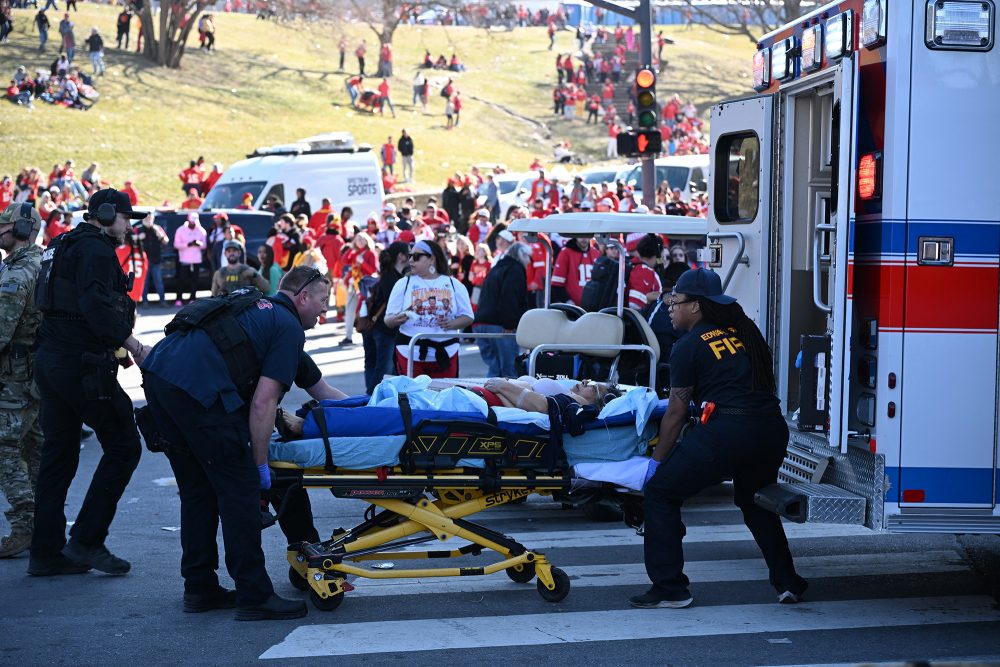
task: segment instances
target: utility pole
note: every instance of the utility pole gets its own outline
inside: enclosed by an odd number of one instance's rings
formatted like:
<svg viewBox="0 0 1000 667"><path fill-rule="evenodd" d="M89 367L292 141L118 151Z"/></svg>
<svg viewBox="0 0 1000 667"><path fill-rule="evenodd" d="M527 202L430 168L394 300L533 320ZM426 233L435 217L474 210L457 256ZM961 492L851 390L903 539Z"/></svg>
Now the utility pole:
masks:
<svg viewBox="0 0 1000 667"><path fill-rule="evenodd" d="M651 0L638 0L638 5L634 7L627 7L610 0L586 0L592 5L629 18L636 22L640 29L639 43L640 51L640 68L652 68L652 38L653 25ZM655 204L655 175L654 156L640 156L642 188L642 203L652 210Z"/></svg>

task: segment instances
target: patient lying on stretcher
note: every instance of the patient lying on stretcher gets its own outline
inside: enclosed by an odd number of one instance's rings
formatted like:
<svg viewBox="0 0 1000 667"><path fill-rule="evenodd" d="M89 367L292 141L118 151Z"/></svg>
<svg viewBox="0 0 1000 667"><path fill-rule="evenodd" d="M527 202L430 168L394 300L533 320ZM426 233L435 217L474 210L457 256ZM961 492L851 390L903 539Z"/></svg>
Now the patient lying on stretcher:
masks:
<svg viewBox="0 0 1000 667"><path fill-rule="evenodd" d="M531 412L548 413L548 397L556 397L561 409L570 403L575 403L581 406L593 406L599 410L609 401L622 395L622 390L609 384L584 380L568 388L559 382L548 378L508 380L500 378L491 378L481 387L470 387L464 388L483 398L489 407L512 407ZM303 436L304 419L286 411L279 410L278 417L279 432L285 437L291 439Z"/></svg>

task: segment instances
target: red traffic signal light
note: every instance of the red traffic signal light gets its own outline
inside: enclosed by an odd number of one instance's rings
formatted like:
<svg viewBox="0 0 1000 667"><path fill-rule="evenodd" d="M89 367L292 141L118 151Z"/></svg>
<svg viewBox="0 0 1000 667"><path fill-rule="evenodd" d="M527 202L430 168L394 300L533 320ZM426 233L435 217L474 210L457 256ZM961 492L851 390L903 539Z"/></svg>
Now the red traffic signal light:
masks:
<svg viewBox="0 0 1000 667"><path fill-rule="evenodd" d="M656 155L662 151L662 138L659 130L630 130L619 133L617 140L617 150L619 155L629 157Z"/></svg>

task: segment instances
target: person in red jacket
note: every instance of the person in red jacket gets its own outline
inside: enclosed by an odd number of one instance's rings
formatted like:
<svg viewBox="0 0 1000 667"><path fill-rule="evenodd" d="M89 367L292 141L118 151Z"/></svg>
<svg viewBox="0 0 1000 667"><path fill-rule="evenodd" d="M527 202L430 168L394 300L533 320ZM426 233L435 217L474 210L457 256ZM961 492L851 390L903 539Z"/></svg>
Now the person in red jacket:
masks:
<svg viewBox="0 0 1000 667"><path fill-rule="evenodd" d="M577 305L581 305L583 288L590 280L593 266L600 254L598 250L594 245L591 237L582 237L569 239L558 257L552 273L551 282L553 302L571 302Z"/></svg>
<svg viewBox="0 0 1000 667"><path fill-rule="evenodd" d="M188 192L188 198L180 204L180 209L194 210L199 208L203 201L201 197L198 196L198 189L191 187Z"/></svg>
<svg viewBox="0 0 1000 667"><path fill-rule="evenodd" d="M223 168L221 163L214 163L212 169L212 171L204 177L201 193L205 195L208 193L223 174Z"/></svg>
<svg viewBox="0 0 1000 667"><path fill-rule="evenodd" d="M321 199L321 207L311 215L308 227L314 236L318 238L322 237L327 228L327 223L328 217L333 211L331 201L327 198Z"/></svg>
<svg viewBox="0 0 1000 667"><path fill-rule="evenodd" d="M134 188L133 181L129 180L126 180L123 185L121 192L124 192L128 197L133 207L138 204L138 191Z"/></svg>
<svg viewBox="0 0 1000 667"><path fill-rule="evenodd" d="M462 100L457 90L452 97L452 104L454 111L454 123L453 127L457 128L459 124L460 118L460 114L462 107Z"/></svg>
<svg viewBox="0 0 1000 667"><path fill-rule="evenodd" d="M642 311L648 303L656 301L659 297L662 290L662 285L656 269L663 246L663 241L658 235L648 234L641 237L634 245L635 255L632 259L632 270L630 271L627 289L628 306L638 311ZM631 242L626 248L633 250Z"/></svg>

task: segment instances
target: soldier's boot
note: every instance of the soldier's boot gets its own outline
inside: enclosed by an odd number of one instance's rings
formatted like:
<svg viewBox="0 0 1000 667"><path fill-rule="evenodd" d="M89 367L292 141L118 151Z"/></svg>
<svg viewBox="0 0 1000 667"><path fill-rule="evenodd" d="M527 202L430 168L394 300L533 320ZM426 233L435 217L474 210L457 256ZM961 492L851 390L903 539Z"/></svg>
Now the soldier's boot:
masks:
<svg viewBox="0 0 1000 667"><path fill-rule="evenodd" d="M11 534L3 537L0 541L0 558L9 558L17 555L25 551L30 548L32 536L30 532L19 530L13 530Z"/></svg>

